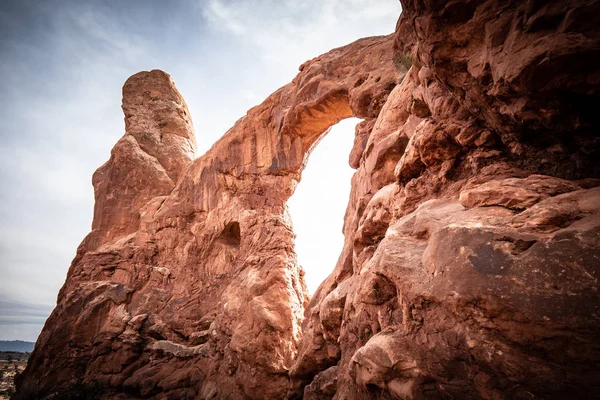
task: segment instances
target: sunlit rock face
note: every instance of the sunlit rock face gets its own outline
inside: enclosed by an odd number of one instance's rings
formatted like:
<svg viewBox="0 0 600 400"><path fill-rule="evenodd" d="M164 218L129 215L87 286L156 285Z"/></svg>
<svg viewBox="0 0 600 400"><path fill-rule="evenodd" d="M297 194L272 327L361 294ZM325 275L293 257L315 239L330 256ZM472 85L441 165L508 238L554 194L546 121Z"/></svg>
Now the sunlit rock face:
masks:
<svg viewBox="0 0 600 400"><path fill-rule="evenodd" d="M95 196L94 216L91 233L86 244L88 249L110 242L115 239L137 231L139 225L140 211L150 200L158 196L169 194L186 166L195 158L195 141L194 130L188 109L170 76L162 71L155 70L150 72L142 72L130 77L124 85L122 107L125 117L125 125L126 133L112 149L110 160L97 170L93 177Z"/></svg>
<svg viewBox="0 0 600 400"><path fill-rule="evenodd" d="M17 398L44 398L80 382L104 387L103 399L290 399L559 398L600 396L600 341L598 278L600 270L600 145L597 133L600 81L595 61L600 52L597 2L439 1L406 1L394 36L363 39L304 63L297 77L243 117L202 157L193 161L194 137L189 114L171 79L161 71L144 72L131 77L123 87L126 134L116 145L109 161L94 174L96 201L93 229L81 246L24 374L19 377ZM350 116L362 118L348 162L356 171L344 223L345 244L336 267L310 300L294 252L292 227L285 204L294 190L310 152L331 125Z"/></svg>

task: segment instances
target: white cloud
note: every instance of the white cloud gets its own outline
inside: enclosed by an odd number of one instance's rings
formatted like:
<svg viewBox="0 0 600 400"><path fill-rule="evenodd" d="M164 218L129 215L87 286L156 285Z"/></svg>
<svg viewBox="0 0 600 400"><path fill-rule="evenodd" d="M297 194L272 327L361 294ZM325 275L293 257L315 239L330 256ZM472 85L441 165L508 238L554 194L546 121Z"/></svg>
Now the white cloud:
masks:
<svg viewBox="0 0 600 400"><path fill-rule="evenodd" d="M284 68L291 67L289 72L295 72L294 67L307 60L329 50L346 44L361 37L388 34L394 30L396 20L400 12L400 3L393 0L374 1L364 0L341 1L337 0L321 1L297 1L291 0L241 1L212 0L201 8L214 29L237 35L239 40L257 49L257 55Z"/></svg>
<svg viewBox="0 0 600 400"><path fill-rule="evenodd" d="M218 0L211 0L206 8L205 7L206 12L205 16L212 22L216 24L224 24L226 29L238 35L242 35L247 33L246 27L237 21L232 8L226 6Z"/></svg>

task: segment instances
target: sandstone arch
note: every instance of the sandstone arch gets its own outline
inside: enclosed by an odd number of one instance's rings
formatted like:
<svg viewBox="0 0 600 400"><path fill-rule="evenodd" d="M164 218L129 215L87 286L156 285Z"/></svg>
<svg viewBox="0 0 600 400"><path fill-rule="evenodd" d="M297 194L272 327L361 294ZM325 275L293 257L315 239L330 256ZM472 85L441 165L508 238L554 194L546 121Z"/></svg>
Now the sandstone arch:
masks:
<svg viewBox="0 0 600 400"><path fill-rule="evenodd" d="M195 387L193 395L227 397L284 398L290 386L287 371L291 368L300 338L307 291L293 251L293 233L286 206L312 148L334 123L351 116L374 120L398 78L392 59L392 36L363 39L303 64L297 77L239 120L205 155L192 162L188 157L194 141L190 115L169 76L157 70L135 75L124 85L123 100L127 133L116 146L111 158L94 176L97 209L92 232L79 249L59 298L59 305L49 319L23 384L41 387L41 394L68 381L93 375L101 383L146 396L164 387L167 376L181 371L182 379ZM148 176L166 171L163 187L146 181ZM84 298L86 303L98 303L102 313L79 311ZM49 354L58 354L54 369L46 369ZM70 318L74 319L58 331L52 328ZM173 393L185 393L181 385L173 383ZM76 347L85 357L72 359ZM93 350L98 346L112 348L109 352ZM123 144L134 143L120 154ZM77 346L70 341L77 337Z"/></svg>

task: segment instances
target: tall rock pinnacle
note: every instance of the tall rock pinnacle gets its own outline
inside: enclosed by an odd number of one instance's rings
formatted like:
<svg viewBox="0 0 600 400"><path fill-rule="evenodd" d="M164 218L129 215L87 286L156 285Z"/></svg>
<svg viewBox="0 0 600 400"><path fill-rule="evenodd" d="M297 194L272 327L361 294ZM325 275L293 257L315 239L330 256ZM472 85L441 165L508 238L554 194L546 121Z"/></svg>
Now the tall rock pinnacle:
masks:
<svg viewBox="0 0 600 400"><path fill-rule="evenodd" d="M125 115L125 123L126 133L113 148L110 159L94 173L93 180L95 195L94 219L92 226L94 241L90 245L94 247L109 240L135 232L138 227L140 210L152 198L170 193L184 169L195 157L195 141L194 130L188 108L170 76L158 69L148 72L141 72L134 75L127 80L123 88L122 108Z"/></svg>

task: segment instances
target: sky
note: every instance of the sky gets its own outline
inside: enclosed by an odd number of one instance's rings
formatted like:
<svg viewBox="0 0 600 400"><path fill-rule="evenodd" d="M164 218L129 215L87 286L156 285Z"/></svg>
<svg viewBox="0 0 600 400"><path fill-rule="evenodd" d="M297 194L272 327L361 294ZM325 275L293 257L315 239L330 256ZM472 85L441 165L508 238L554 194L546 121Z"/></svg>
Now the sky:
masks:
<svg viewBox="0 0 600 400"><path fill-rule="evenodd" d="M112 146L125 133L121 105L121 86L128 77L141 70L161 69L171 74L190 109L195 126L199 157L249 109L295 77L302 62L362 37L392 33L401 9L397 0L127 0L1 0L0 5L0 228L0 340L35 340L53 307L78 244L90 230L93 208L92 172L108 159ZM343 244L342 226L353 170L347 165L357 120L350 119L337 124L311 155L296 193L288 202L295 228L297 252L311 293L333 269Z"/></svg>

